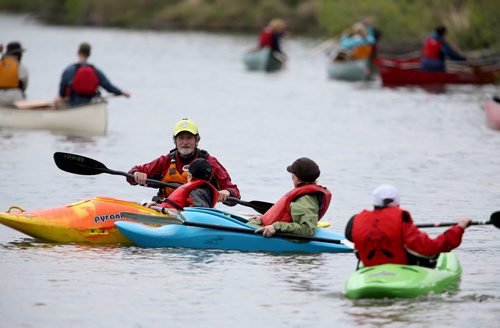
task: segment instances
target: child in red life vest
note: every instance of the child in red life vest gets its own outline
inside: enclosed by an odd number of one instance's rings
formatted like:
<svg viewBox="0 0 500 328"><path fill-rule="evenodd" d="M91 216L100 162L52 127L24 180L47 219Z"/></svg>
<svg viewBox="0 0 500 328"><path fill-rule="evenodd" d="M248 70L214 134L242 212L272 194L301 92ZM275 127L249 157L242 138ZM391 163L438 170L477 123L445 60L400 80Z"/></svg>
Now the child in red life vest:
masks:
<svg viewBox="0 0 500 328"><path fill-rule="evenodd" d="M277 232L285 232L309 237L315 234L317 227L317 222L321 219L328 209L331 199L331 193L324 187L317 184L316 181L320 174L320 170L317 164L313 160L304 157L298 159L291 165L287 167L287 171L292 173L292 178L294 189L288 192L262 216L256 216L252 217L250 223L263 226L254 232L261 233L266 237L270 237Z"/></svg>
<svg viewBox="0 0 500 328"><path fill-rule="evenodd" d="M200 158L195 160L189 165L188 172L188 182L185 184L180 186L165 199L162 200L161 207L173 208L181 211L184 207L215 207L219 197L219 191L209 182L212 177L213 170L209 162L205 159Z"/></svg>
<svg viewBox="0 0 500 328"><path fill-rule="evenodd" d="M460 245L464 229L471 223L469 218L461 218L457 225L449 228L444 233L433 239L425 233L420 231L413 223L410 213L399 207L399 192L393 186L383 185L373 190L373 210L365 210L351 218L346 227L345 234L347 239L354 243L356 254L364 266L370 266L389 263L396 264L413 264L427 266L433 265L428 260L435 258L442 252L448 252Z"/></svg>

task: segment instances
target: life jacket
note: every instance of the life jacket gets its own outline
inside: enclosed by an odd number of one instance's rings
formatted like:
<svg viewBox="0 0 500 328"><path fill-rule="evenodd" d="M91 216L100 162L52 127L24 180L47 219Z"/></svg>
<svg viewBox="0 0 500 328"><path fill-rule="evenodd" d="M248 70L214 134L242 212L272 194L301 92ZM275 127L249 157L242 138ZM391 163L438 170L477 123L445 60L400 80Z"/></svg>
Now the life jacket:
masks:
<svg viewBox="0 0 500 328"><path fill-rule="evenodd" d="M351 54L353 59L365 59L370 57L373 51L373 45L369 44L365 44L367 45L362 45L354 47L352 50Z"/></svg>
<svg viewBox="0 0 500 328"><path fill-rule="evenodd" d="M164 182L177 184L182 185L187 183L187 175L189 164L183 165L180 173L177 162L178 158L178 154L177 149L173 149L169 154L170 164L168 168L161 179ZM166 197L172 193L176 189L172 188L164 187L158 191L158 196L162 197ZM207 151L203 150L199 150L199 154L193 160L200 158L206 159L209 155Z"/></svg>
<svg viewBox="0 0 500 328"><path fill-rule="evenodd" d="M301 196L309 194L314 194L319 195L319 211L318 215L320 220L324 216L329 206L332 196L329 190L322 186L315 184L305 184L297 187L288 192L269 209L265 213L261 218L261 222L265 225L269 225L275 222L292 222L293 220L291 213L290 204L295 200Z"/></svg>
<svg viewBox="0 0 500 328"><path fill-rule="evenodd" d="M77 95L90 97L95 95L98 89L99 85L99 78L96 72L94 67L91 65L78 65L74 76L72 80L72 84L71 88Z"/></svg>
<svg viewBox="0 0 500 328"><path fill-rule="evenodd" d="M402 234L403 214L405 211L396 206L391 206L386 208L371 211L365 210L356 216L353 223L352 236L357 253L362 263L366 266L370 266L389 263L398 264L407 264L408 260L404 245Z"/></svg>
<svg viewBox="0 0 500 328"><path fill-rule="evenodd" d="M442 42L441 40L438 40L431 36L428 36L425 40L424 42L422 54L425 58L432 60L438 60L442 57L440 57L441 52Z"/></svg>
<svg viewBox="0 0 500 328"><path fill-rule="evenodd" d="M260 32L259 40L260 48L269 47L272 45L272 32L271 28L267 27Z"/></svg>
<svg viewBox="0 0 500 328"><path fill-rule="evenodd" d="M17 60L11 56L5 56L0 62L0 88L8 89L9 88L19 88L19 79L18 72L19 64Z"/></svg>
<svg viewBox="0 0 500 328"><path fill-rule="evenodd" d="M190 192L195 189L199 187L204 185L209 187L212 191L212 198L211 207L215 207L217 203L219 195L219 191L210 183L204 180L196 180L189 183L184 184L172 192L163 205L166 207L181 210L185 207L190 206L188 201Z"/></svg>

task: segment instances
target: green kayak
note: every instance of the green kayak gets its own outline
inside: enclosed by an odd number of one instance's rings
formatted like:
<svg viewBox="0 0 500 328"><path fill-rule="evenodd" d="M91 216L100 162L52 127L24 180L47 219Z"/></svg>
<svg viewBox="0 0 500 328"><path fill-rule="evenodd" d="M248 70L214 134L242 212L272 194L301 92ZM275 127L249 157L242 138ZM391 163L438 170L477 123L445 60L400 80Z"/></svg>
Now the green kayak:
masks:
<svg viewBox="0 0 500 328"><path fill-rule="evenodd" d="M346 297L352 299L377 298L412 298L430 293L440 293L458 289L460 283L461 273L461 267L459 262L455 255L451 253L441 253L437 260L437 264L435 268L429 268L411 265L405 265L387 264L361 268L352 274L346 284Z"/></svg>

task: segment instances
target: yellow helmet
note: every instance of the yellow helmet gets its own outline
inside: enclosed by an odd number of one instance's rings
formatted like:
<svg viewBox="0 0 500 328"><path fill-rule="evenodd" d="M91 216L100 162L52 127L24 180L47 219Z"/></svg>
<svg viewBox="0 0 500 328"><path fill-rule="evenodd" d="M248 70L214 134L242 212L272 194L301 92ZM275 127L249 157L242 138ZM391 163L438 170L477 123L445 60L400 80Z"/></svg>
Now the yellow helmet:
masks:
<svg viewBox="0 0 500 328"><path fill-rule="evenodd" d="M189 132L196 136L199 134L198 128L196 124L192 121L186 118L185 118L176 123L173 133L174 139L179 133L184 131Z"/></svg>

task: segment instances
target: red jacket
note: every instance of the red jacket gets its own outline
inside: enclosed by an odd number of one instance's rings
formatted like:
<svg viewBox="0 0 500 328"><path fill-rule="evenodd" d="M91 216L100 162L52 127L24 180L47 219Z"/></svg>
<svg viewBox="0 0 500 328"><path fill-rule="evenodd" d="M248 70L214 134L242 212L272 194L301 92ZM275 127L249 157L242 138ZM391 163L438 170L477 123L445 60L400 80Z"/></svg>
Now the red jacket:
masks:
<svg viewBox="0 0 500 328"><path fill-rule="evenodd" d="M220 190L228 190L232 197L240 198L240 193L237 185L233 184L227 170L220 164L216 158L203 151L206 155L206 159L212 167L215 187ZM166 173L170 166L171 159L170 157L172 153L178 153L176 152L172 152L161 156L149 163L132 167L129 171L129 173L140 172L146 173L149 179L161 180ZM182 158L177 155L176 165L179 172L182 172L184 166L187 165L194 160L201 157L200 156L201 149L197 149L196 154L188 163L182 162ZM136 183L134 179L128 178L126 179L130 184L135 185Z"/></svg>
<svg viewBox="0 0 500 328"><path fill-rule="evenodd" d="M260 219L263 225L269 225L275 222L293 222L293 219L291 215L290 203L292 202L301 196L308 194L317 194L323 196L320 198L318 218L321 219L328 209L332 196L330 192L325 187L315 184L305 184L297 187L288 192L271 207Z"/></svg>
<svg viewBox="0 0 500 328"><path fill-rule="evenodd" d="M174 208L180 210L185 207L199 206L204 207L215 207L218 201L219 193L209 182L202 180L197 180L187 183L178 188L172 193L170 195L165 202L160 205L161 207ZM201 201L196 201L194 198L196 192L199 192L199 197Z"/></svg>
<svg viewBox="0 0 500 328"><path fill-rule="evenodd" d="M260 48L269 47L271 47L272 43L272 35L273 33L271 28L267 27L263 29L262 29L259 36L259 42Z"/></svg>
<svg viewBox="0 0 500 328"><path fill-rule="evenodd" d="M408 252L425 257L430 257L435 256L442 252L448 252L460 245L464 229L457 225L449 228L445 232L433 239L423 232L414 224L410 214L406 211L392 205L391 207L369 211L366 210L355 216L347 225L352 227L351 231L346 230L346 238L350 235L360 258L364 265L368 266L387 263L408 264L408 260L406 256L402 256L403 253Z"/></svg>
<svg viewBox="0 0 500 328"><path fill-rule="evenodd" d="M441 59L441 55L442 41L437 39L432 36L429 36L425 38L422 52L423 57L433 60L439 60Z"/></svg>

